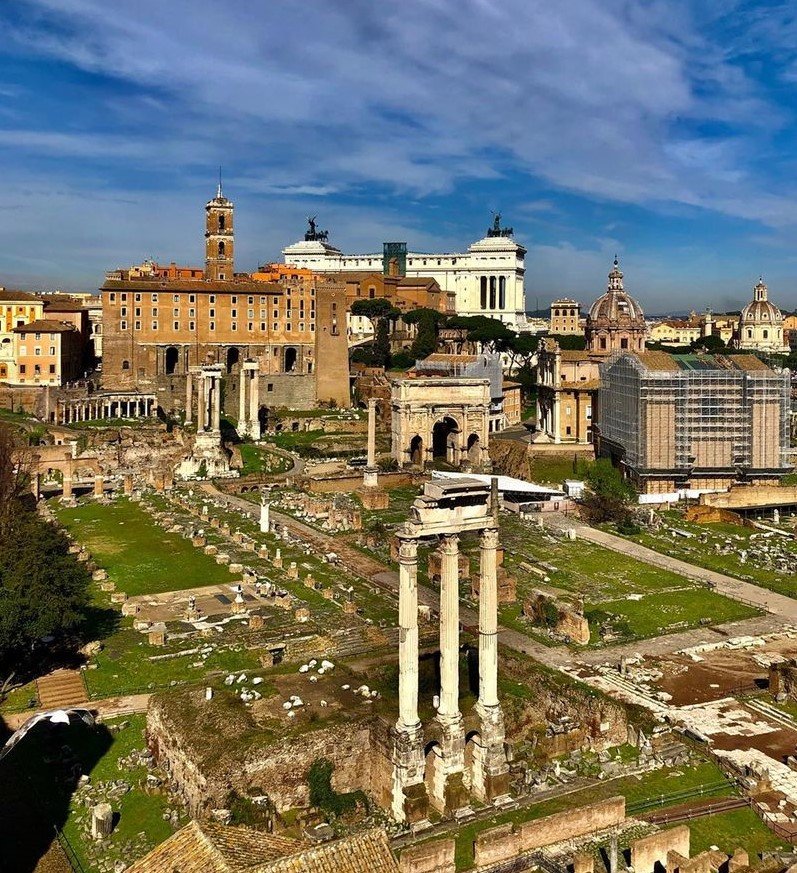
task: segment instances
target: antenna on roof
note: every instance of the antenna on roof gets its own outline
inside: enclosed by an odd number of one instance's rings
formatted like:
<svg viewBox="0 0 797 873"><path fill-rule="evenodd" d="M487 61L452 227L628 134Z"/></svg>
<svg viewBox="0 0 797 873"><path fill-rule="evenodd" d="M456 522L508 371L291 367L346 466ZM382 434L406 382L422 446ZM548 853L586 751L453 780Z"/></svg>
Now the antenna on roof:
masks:
<svg viewBox="0 0 797 873"><path fill-rule="evenodd" d="M219 169L219 178L217 192L217 198L222 198L222 167L220 164Z"/></svg>

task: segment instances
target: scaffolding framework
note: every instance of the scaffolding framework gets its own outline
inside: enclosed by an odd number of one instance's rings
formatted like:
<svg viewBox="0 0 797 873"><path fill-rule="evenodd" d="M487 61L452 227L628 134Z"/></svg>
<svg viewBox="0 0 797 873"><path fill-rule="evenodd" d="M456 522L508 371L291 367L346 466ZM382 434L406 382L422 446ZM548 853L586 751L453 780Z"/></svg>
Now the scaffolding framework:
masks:
<svg viewBox="0 0 797 873"><path fill-rule="evenodd" d="M602 366L599 400L599 426L601 443L639 479L658 478L695 487L710 487L718 480L776 479L788 471L789 421L789 374L772 370L752 356L673 355L655 352L639 354L618 354Z"/></svg>

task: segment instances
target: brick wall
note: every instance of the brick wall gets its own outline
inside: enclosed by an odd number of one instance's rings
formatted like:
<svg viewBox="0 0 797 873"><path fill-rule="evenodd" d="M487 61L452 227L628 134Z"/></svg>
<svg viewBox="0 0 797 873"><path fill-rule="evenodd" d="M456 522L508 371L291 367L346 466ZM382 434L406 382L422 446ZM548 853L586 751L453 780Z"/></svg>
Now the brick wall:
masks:
<svg viewBox="0 0 797 873"><path fill-rule="evenodd" d="M636 873L654 873L657 863L666 868L669 852L675 852L689 859L690 847L690 834L689 827L685 825L660 831L632 842L630 847L631 853L631 863Z"/></svg>

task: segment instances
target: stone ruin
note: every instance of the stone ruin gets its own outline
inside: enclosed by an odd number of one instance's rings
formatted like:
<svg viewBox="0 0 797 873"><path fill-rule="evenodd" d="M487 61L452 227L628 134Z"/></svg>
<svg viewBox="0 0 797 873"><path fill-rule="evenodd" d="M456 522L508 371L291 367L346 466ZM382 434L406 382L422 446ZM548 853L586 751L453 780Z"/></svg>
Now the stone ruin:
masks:
<svg viewBox="0 0 797 873"><path fill-rule="evenodd" d="M336 532L357 531L362 529L362 517L359 509L352 500L344 495L335 495L331 497L303 492L286 492L280 494L277 504L280 508L289 510L300 519L316 522L320 522L319 526L325 531Z"/></svg>
<svg viewBox="0 0 797 873"><path fill-rule="evenodd" d="M451 816L466 805L468 791L485 802L495 802L508 794L509 778L503 713L498 699L497 592L497 479L491 487L465 477L429 482L411 507L411 518L398 533L399 544L399 715L394 731L392 816L399 822L424 820L429 804ZM432 537L440 539L440 692L435 721L424 730L418 711L419 666L417 569L419 540ZM468 727L459 708L459 535L469 530L480 534L479 669L479 695Z"/></svg>
<svg viewBox="0 0 797 873"><path fill-rule="evenodd" d="M579 599L572 603L560 600L554 596L535 588L530 595L523 600L522 614L534 622L543 624L549 628L553 634L567 639L580 645L587 645L590 640L590 628L584 613L583 601Z"/></svg>

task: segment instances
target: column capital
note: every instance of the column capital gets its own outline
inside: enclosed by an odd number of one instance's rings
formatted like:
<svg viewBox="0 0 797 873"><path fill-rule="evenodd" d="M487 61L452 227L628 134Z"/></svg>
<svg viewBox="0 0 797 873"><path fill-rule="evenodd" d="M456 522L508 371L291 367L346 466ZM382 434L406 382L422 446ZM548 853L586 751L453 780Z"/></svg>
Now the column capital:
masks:
<svg viewBox="0 0 797 873"><path fill-rule="evenodd" d="M417 563L418 539L406 535L398 534L399 544L399 563Z"/></svg>
<svg viewBox="0 0 797 873"><path fill-rule="evenodd" d="M499 540L499 531L497 527L488 527L490 528L485 528L480 531L480 548L497 548Z"/></svg>
<svg viewBox="0 0 797 873"><path fill-rule="evenodd" d="M454 555L458 554L459 549L458 545L459 541L459 534L444 534L440 536L440 551L444 554Z"/></svg>

